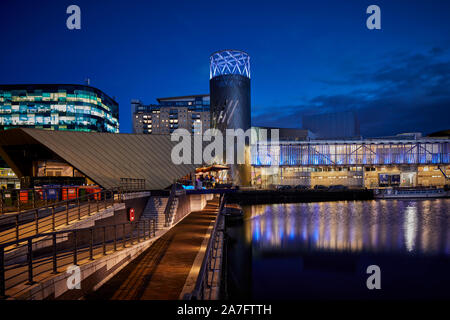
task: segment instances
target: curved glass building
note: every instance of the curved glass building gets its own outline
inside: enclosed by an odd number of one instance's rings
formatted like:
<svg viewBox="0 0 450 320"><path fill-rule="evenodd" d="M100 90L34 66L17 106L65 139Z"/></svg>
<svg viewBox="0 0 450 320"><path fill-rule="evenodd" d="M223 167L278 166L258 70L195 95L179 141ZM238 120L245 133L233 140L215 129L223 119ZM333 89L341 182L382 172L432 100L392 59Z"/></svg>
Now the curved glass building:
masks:
<svg viewBox="0 0 450 320"><path fill-rule="evenodd" d="M67 84L19 84L17 85L0 85L0 130L20 127L37 128L51 130L64 130L94 132L104 132L119 133L119 112L118 103L99 89L87 85Z"/></svg>

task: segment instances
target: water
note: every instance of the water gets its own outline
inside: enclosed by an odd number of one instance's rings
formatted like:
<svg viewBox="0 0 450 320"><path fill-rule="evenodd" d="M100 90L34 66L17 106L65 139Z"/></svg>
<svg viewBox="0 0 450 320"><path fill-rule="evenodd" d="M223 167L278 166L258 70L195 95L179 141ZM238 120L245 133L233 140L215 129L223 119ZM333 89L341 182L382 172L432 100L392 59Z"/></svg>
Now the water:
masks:
<svg viewBox="0 0 450 320"><path fill-rule="evenodd" d="M375 299L450 298L450 199L429 200L389 200L353 201L260 205L244 207L245 214L243 224L228 226L228 290L230 298L279 299ZM367 269L371 265L378 265L381 270L381 290L369 290L366 285Z"/></svg>

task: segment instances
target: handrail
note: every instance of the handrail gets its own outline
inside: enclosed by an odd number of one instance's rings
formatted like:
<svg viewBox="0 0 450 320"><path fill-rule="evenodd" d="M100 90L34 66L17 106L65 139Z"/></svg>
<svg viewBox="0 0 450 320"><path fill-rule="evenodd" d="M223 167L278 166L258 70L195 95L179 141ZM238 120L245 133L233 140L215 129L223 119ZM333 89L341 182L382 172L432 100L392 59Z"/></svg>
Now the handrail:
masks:
<svg viewBox="0 0 450 320"><path fill-rule="evenodd" d="M154 219L140 219L142 220L100 226L43 233L27 237L20 240L20 242L27 241L27 260L26 265L19 264L7 270L5 267L5 248L15 245L19 241L13 241L6 243L0 244L0 298L4 298L6 291L6 281L12 281L20 275L23 279L27 273L27 284L34 284L34 268L42 266L42 261L46 260L48 264L51 264L46 271L58 272L58 253L61 259L67 258L67 253L72 251L73 261L73 265L78 265L78 260L79 256L88 254L90 260L94 260L94 250L99 248L102 255L107 255L107 245L113 241L113 252L117 251L117 241L121 239L123 248L125 248L127 243L128 238L133 246L135 240L139 243L143 240L149 239L156 236L156 223ZM48 241L52 240L52 254L43 255L39 259L38 265L33 266L33 244L38 243L32 241L38 238L43 241ZM58 252L57 243L57 236L62 234L67 234L67 238L62 242L69 241L69 235L72 235L72 248L61 248ZM6 279L6 271L26 266L25 270L20 273L14 272L10 278ZM107 228L114 228L114 235L107 240ZM117 230L122 225L122 237L118 239ZM88 241L90 244L81 246L77 240ZM91 236L79 238L79 234L87 232ZM26 280L17 280L11 287L23 282ZM95 242L96 235L101 237L100 241ZM126 226L130 226L128 232L126 232ZM101 234L95 232L102 229ZM135 238L135 231L138 232ZM140 231L143 230L143 235Z"/></svg>
<svg viewBox="0 0 450 320"><path fill-rule="evenodd" d="M18 241L26 235L32 233L39 234L41 229L50 229L55 232L57 227L64 225L68 225L74 221L79 221L86 216L90 216L92 212L96 212L114 205L117 196L117 202L123 202L123 191L111 189L113 190L105 190L95 193L87 194L77 198L67 200L47 206L33 209L18 213L10 214L0 217L0 221L11 220L6 224L11 226L0 232L4 242L11 238Z"/></svg>
<svg viewBox="0 0 450 320"><path fill-rule="evenodd" d="M33 212L34 211L43 209L54 206L61 206L69 202L73 202L77 200L86 199L86 197L93 197L108 192L124 192L118 188L114 188L112 189L107 189L97 192L91 193L87 193L84 195L76 198L64 200L45 205L39 207L35 207L31 209L28 209L22 210L18 212L8 213L8 216L20 215L20 214ZM1 221L2 217L0 217Z"/></svg>
<svg viewBox="0 0 450 320"><path fill-rule="evenodd" d="M213 230L211 232L210 236L203 261L196 281L194 289L191 293L187 293L183 298L185 300L198 300L199 298L204 299L204 291L205 285L208 287L212 286L208 282L208 274L211 269L211 260L216 257L212 257L213 249L218 249L214 247L214 243L217 242L217 238L219 235L218 229L219 221L223 218L223 214L222 214L225 202L225 194L221 194L220 198L218 215L214 224ZM211 280L211 284L214 279L214 275ZM211 290L210 292L209 299L211 296Z"/></svg>
<svg viewBox="0 0 450 320"><path fill-rule="evenodd" d="M170 213L172 205L176 195L176 183L174 183L171 188L167 203L164 211L165 219L165 226L168 227L170 223Z"/></svg>

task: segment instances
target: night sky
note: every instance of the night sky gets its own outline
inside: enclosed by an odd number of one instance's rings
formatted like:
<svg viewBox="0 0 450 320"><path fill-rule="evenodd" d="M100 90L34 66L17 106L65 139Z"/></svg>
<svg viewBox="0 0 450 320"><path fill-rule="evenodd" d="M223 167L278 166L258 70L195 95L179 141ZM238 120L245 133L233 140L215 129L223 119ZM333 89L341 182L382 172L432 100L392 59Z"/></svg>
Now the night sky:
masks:
<svg viewBox="0 0 450 320"><path fill-rule="evenodd" d="M301 115L305 113L350 110L355 110L359 116L362 136L377 136L416 131L427 133L450 128L450 1L410 1L347 0L281 1L211 1L151 1L73 0L45 1L0 0L1 51L0 56L0 83L83 83L88 76L93 85L119 101L121 132L131 132L130 99L140 99L146 104L155 103L157 97L209 93L209 54L215 51L230 48L244 50L251 55L252 79L252 125L301 127ZM66 25L66 7L75 3L81 7L81 30L67 30ZM381 30L367 30L366 25L366 9L371 3L381 7Z"/></svg>

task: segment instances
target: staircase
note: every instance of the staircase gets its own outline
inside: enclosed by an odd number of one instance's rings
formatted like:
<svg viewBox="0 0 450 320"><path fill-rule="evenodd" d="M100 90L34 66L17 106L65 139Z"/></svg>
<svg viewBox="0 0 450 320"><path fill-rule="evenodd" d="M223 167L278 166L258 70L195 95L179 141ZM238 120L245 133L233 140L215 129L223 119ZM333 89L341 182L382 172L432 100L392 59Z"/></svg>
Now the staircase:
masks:
<svg viewBox="0 0 450 320"><path fill-rule="evenodd" d="M168 197L150 197L144 210L141 218L148 219L155 219L156 225L156 229L159 230L165 227L165 216L164 212L168 201ZM175 198L172 204L170 212L170 218L171 218L169 226L171 225L178 205L178 198Z"/></svg>

